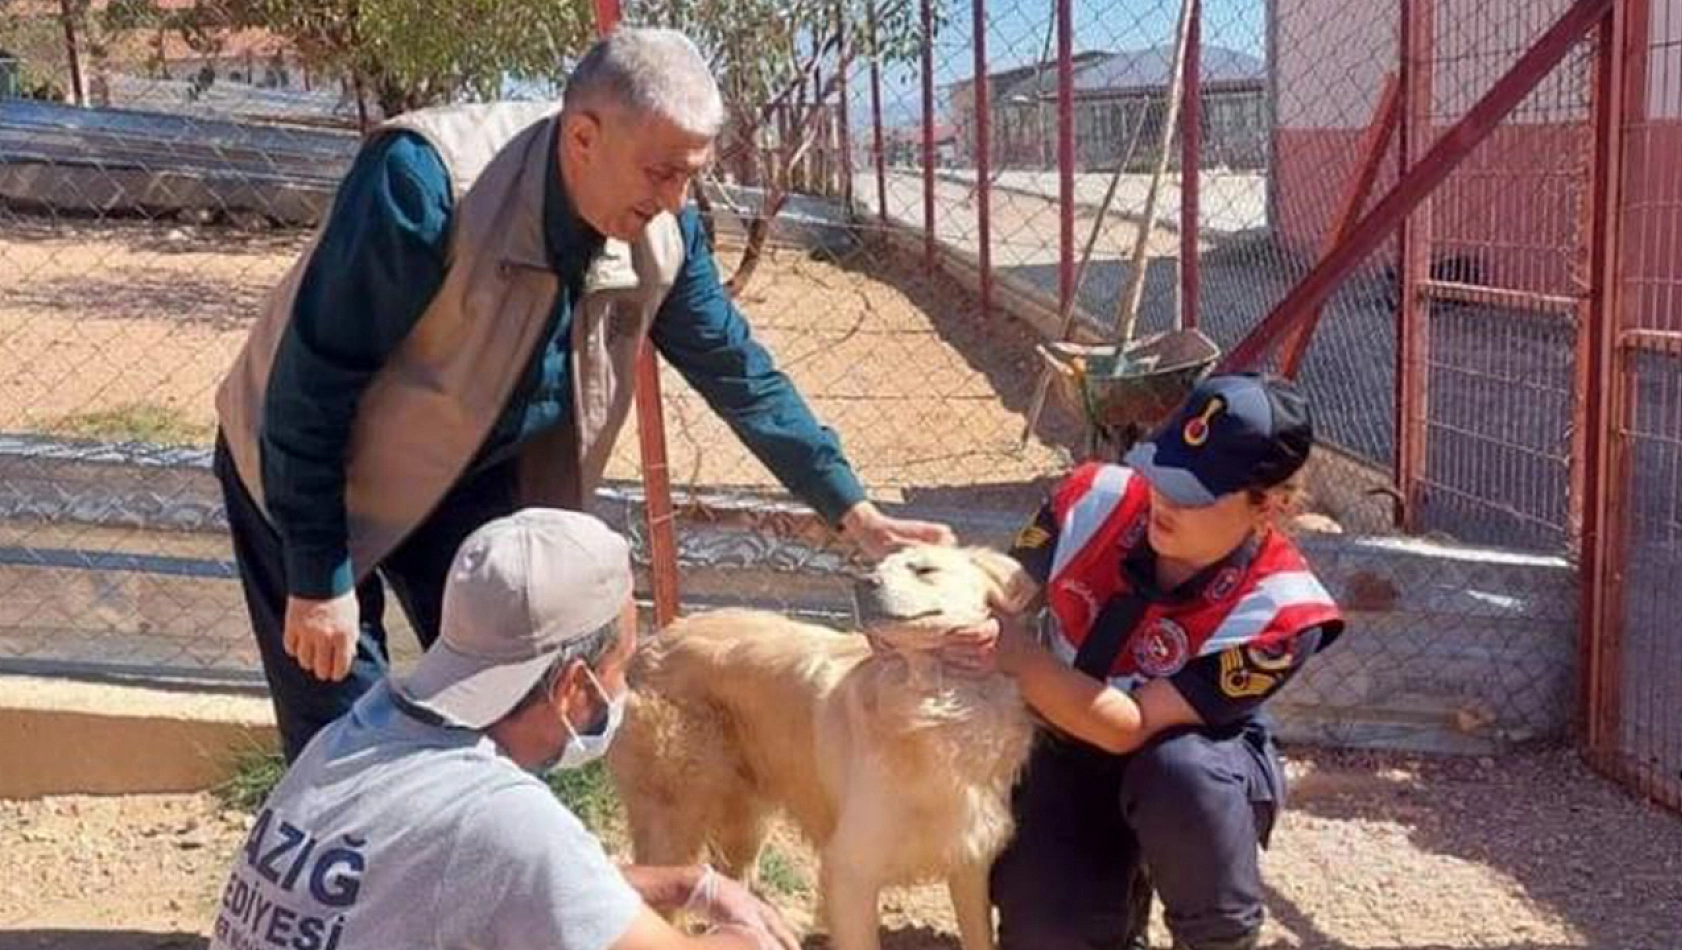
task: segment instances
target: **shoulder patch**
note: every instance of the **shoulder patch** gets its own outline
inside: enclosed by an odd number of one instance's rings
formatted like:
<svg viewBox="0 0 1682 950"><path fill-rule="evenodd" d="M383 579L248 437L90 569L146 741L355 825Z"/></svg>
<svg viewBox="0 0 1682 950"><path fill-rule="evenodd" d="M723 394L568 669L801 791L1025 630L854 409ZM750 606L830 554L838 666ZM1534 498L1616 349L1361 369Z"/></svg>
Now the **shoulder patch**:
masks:
<svg viewBox="0 0 1682 950"><path fill-rule="evenodd" d="M1051 539L1051 533L1037 524L1031 523L1019 531L1013 542L1013 547L1020 549L1038 549L1044 547Z"/></svg>
<svg viewBox="0 0 1682 950"><path fill-rule="evenodd" d="M1266 694L1278 684L1280 677L1253 669L1246 661L1246 651L1230 649L1222 654L1221 661L1220 687L1223 694L1232 699L1249 698Z"/></svg>

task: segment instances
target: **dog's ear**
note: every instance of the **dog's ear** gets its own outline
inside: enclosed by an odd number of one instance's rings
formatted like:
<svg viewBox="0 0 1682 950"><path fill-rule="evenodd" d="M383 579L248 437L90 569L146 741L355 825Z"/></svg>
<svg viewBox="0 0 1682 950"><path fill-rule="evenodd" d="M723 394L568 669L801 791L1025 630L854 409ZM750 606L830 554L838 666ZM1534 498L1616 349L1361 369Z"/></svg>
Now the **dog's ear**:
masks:
<svg viewBox="0 0 1682 950"><path fill-rule="evenodd" d="M973 562L990 581L987 604L994 609L1014 614L1025 610L1038 591L1038 585L1014 558L995 550L980 547L967 549L967 553Z"/></svg>

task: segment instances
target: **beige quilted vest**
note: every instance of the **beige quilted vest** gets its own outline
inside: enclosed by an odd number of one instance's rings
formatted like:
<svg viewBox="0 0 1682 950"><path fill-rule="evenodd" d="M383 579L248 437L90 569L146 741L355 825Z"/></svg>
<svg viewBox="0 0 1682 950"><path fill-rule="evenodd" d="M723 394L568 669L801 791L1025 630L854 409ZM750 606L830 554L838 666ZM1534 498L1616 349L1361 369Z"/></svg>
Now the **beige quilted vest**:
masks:
<svg viewBox="0 0 1682 950"><path fill-rule="evenodd" d="M454 204L448 271L436 297L360 400L348 448L346 498L350 553L360 581L428 515L480 449L543 335L559 284L546 255L542 211L546 176L556 174L547 146L558 125L551 105L501 103L439 107L399 116L383 127L417 132L437 149L451 178ZM631 403L635 353L684 260L682 237L674 217L661 214L633 246L611 239L589 267L572 328L573 421L527 443L520 459L521 503L581 507L599 481ZM315 245L314 241L268 298L243 348L216 394L220 424L242 482L262 506L259 432L271 364L290 317L297 288Z"/></svg>

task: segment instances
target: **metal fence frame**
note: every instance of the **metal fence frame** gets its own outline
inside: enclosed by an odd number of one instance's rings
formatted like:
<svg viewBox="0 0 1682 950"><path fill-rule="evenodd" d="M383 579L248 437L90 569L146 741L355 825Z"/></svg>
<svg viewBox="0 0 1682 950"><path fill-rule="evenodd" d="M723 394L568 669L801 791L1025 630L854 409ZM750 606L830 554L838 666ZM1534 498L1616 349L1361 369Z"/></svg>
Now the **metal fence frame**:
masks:
<svg viewBox="0 0 1682 950"><path fill-rule="evenodd" d="M1654 499L1666 487L1643 458L1682 459L1682 404L1652 360L1682 361L1682 324L1654 319L1645 296L1682 280L1646 258L1652 245L1633 231L1682 221L1682 202L1644 193L1636 176L1656 134L1649 79L1655 52L1682 46L1651 21L1652 0L1571 0L1488 85L1458 91L1479 94L1445 130L1434 127L1442 94L1434 80L1437 14L1453 0L1395 0L1396 61L1371 113L1353 128L1362 143L1345 188L1339 188L1316 258L1226 356L1224 367L1301 366L1313 327L1339 290L1384 247L1394 248L1398 289L1390 478L1397 496L1396 528L1419 531L1421 499L1434 488L1427 452L1433 417L1432 302L1465 301L1550 315L1569 325L1569 386L1577 398L1561 414L1570 431L1559 488L1565 495L1552 553L1575 556L1581 577L1579 737L1588 761L1643 794L1682 810L1682 732L1660 728L1682 697L1682 638L1656 636L1651 617L1682 611L1674 593L1632 580L1640 556L1682 548L1682 526L1652 521ZM926 268L972 273L982 321L1007 309L1047 328L1077 307L1076 25L1073 0L1051 0L1046 34L1056 47L1048 75L1055 75L1055 279L1039 297L1011 285L993 252L1001 228L994 209L1006 188L995 185L988 24L1004 0L971 0L966 58L973 68L974 233L980 241L973 262L942 248L936 167L936 0L915 0L923 42L915 79L919 104L920 226L890 216L888 150L880 63L868 59L869 161L881 239ZM1565 124L1585 153L1571 185L1572 237L1548 251L1579 256L1582 273L1557 273L1564 288L1473 283L1433 273L1433 201L1444 184L1570 56L1581 50L1585 113ZM666 624L680 609L679 561L696 519L722 518L718 508L674 503L658 366L646 346L636 369L642 491L630 519L650 562L648 586L656 623ZM1188 323L1194 325L1210 290L1199 242L1213 192L1204 187L1199 59L1209 13L1193 0L1177 158L1184 179L1178 193L1180 266L1173 280ZM841 170L838 188L857 214L848 96L842 92L835 148L817 167ZM774 518L792 534L823 535L814 518L779 510ZM621 0L593 0L600 29L611 30L621 15ZM1278 47L1277 0L1269 0L1267 44ZM1271 109L1279 109L1279 78L1269 74Z"/></svg>
<svg viewBox="0 0 1682 950"><path fill-rule="evenodd" d="M1584 37L1596 37L1590 122L1594 154L1587 173L1591 200L1583 205L1589 280L1580 296L1541 299L1543 309L1561 304L1577 319L1575 383L1579 398L1573 414L1569 525L1583 572L1581 718L1585 755L1596 767L1672 807L1682 808L1682 773L1664 774L1682 765L1682 749L1667 748L1670 763L1643 762L1616 735L1625 712L1620 645L1622 598L1620 560L1629 554L1629 512L1616 506L1617 487L1629 481L1629 378L1632 347L1682 351L1674 331L1638 331L1633 337L1618 285L1624 138L1638 126L1647 41L1646 4L1629 0L1576 0L1447 132L1435 136L1430 128L1432 0L1398 0L1401 51L1397 135L1402 162L1400 177L1367 214L1340 227L1316 266L1222 362L1225 369L1255 366L1283 339L1295 335L1296 364L1321 307L1338 285L1392 233L1400 234L1401 281L1396 383L1398 522L1406 530L1427 477L1425 467L1428 372L1424 329L1433 295L1456 289L1430 275L1429 196ZM1064 313L1070 308L1075 268L1072 0L1056 0L1057 158L1059 189L1058 298ZM995 284L991 254L990 126L986 0L972 0L973 30L978 277L982 316L992 314ZM676 610L676 544L658 541L672 530L670 487L665 468L656 394L640 401L654 577ZM919 0L924 39L921 69L924 257L931 269L937 257L932 0ZM1199 175L1191 174L1182 188L1180 290L1190 325L1195 325L1199 295L1198 241ZM1187 59L1188 107L1181 115L1180 168L1200 169L1198 58L1194 52ZM887 216L880 79L872 63L872 148L881 214ZM617 0L595 0L605 28L618 20ZM1191 50L1199 49L1200 4L1191 0ZM1532 304L1547 295L1511 291ZM1347 216L1358 210L1362 194L1355 193ZM1387 123L1387 106L1374 118Z"/></svg>

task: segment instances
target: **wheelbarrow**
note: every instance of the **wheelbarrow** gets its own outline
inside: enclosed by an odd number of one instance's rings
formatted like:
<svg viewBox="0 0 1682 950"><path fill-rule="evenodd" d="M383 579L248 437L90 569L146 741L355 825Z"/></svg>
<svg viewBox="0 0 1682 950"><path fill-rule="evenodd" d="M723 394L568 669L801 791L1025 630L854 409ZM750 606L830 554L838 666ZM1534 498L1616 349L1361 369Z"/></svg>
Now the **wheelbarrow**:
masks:
<svg viewBox="0 0 1682 950"><path fill-rule="evenodd" d="M1219 346L1197 329L1183 329L1138 338L1121 351L1114 345L1094 346L1065 342L1041 343L1036 349L1053 379L1061 402L1086 421L1088 457L1118 460L1134 443L1163 423L1220 358Z"/></svg>

